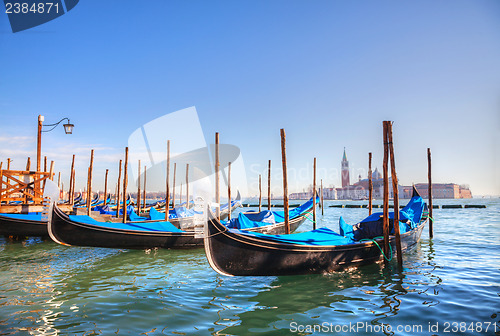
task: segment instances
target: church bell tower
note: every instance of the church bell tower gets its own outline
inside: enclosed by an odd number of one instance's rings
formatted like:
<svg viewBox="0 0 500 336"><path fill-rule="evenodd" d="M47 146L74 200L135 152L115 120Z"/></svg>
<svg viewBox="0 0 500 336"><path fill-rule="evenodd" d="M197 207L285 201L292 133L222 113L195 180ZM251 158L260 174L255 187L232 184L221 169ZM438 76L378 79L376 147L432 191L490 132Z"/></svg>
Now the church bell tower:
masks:
<svg viewBox="0 0 500 336"><path fill-rule="evenodd" d="M341 174L342 184L342 188L344 188L350 185L349 167L349 163L346 157L345 146L343 156L341 163Z"/></svg>

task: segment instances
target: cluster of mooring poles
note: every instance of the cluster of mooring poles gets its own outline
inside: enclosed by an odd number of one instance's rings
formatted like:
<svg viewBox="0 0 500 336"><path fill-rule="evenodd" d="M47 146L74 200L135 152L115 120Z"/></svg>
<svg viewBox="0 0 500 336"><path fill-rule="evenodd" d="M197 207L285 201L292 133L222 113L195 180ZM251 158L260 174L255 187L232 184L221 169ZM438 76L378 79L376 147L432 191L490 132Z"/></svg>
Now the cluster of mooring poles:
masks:
<svg viewBox="0 0 500 336"><path fill-rule="evenodd" d="M402 268L402 251L399 222L399 201L398 180L396 171L393 138L392 121L383 121L383 144L384 148L383 161L383 234L384 238L383 251L385 257L390 256L390 236L389 201L390 188L389 180L391 177L394 208L394 217L393 221L396 250L398 265ZM116 217L120 217L120 209L123 223L127 222L127 198L129 150L126 146L123 165L120 159L118 167L118 177L114 199L116 206ZM283 200L285 227L285 233L290 235L289 210L289 204L285 129L280 129L282 164ZM176 171L177 163L173 165L173 185L172 200L170 200L170 139L167 143L165 219L168 220L170 207L175 208ZM136 207L139 214L146 209L146 165L141 172L141 161L138 159L138 169ZM216 217L220 219L221 196L219 186L220 180L219 133L215 132L215 189ZM431 153L431 149L427 147L428 175L428 195L429 237L433 238ZM90 217L92 205L92 187L94 152L92 148L90 155L90 161L87 173L86 196L86 212ZM68 205L74 205L76 172L75 167L75 156L73 154L69 176ZM371 216L373 206L372 155L371 151L368 155L368 211ZM316 180L317 158L313 159L313 211L312 215L313 229L316 229L317 216L316 209L317 199ZM271 211L271 160L269 160L267 170L267 209ZM227 191L228 201L229 219L231 219L231 162L228 162L228 187ZM189 207L189 164L186 164L185 184L186 188L186 207ZM108 177L109 169L105 170L104 199L103 203L106 207L108 200ZM319 205L321 209L321 214L324 215L323 181L321 178L320 182ZM259 173L259 213L262 209L262 177ZM48 177L53 181L54 175L54 161L51 161ZM37 169L39 172L41 158L38 150L37 159ZM61 183L61 172L58 176L58 185L61 190L65 187ZM29 156L26 165L26 172L30 171L31 161ZM183 198L181 181L179 203L182 204ZM8 157L6 167L9 171L12 160ZM44 157L44 172L47 172L47 157ZM0 172L4 163L0 162ZM391 173L389 178L389 164ZM144 178L141 186L141 177ZM36 189L36 184L41 182L34 182ZM384 258L387 263L388 258Z"/></svg>
<svg viewBox="0 0 500 336"><path fill-rule="evenodd" d="M399 224L399 198L398 181L395 163L394 145L393 142L392 121L383 121L383 143L384 147L383 170L383 227L384 241L383 252L385 257L389 256L390 242L389 195L390 191L389 180L389 165L390 163L394 208L394 218L393 223L398 265L402 268L402 249ZM289 217L288 181L287 176L286 145L286 138L285 129L280 129L283 177L283 202L285 221L285 230L286 234L290 234ZM433 237L432 198L431 161L430 148L426 149L428 154L429 214L430 221L429 232L430 239ZM372 174L372 152L368 153L368 207L369 215L372 214L373 187ZM317 161L314 157L313 166L313 229L316 229L316 199L317 195L316 186L316 167ZM268 210L271 206L270 187L271 165L271 160L269 160L268 173ZM324 215L323 192L323 182L321 179L320 186L320 204L322 215ZM262 203L262 194L261 175L259 175L259 212L261 211ZM386 262L391 259L383 258Z"/></svg>

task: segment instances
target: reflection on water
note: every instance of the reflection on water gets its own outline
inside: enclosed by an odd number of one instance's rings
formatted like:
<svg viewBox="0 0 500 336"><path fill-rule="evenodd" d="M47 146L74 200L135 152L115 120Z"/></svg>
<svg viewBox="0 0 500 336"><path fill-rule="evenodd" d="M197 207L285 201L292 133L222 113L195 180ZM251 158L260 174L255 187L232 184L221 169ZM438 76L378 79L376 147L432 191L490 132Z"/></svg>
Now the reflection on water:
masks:
<svg viewBox="0 0 500 336"><path fill-rule="evenodd" d="M247 329L254 333L271 331L283 327L282 321L294 321L301 320L303 324L318 323L313 320L321 315L319 311L327 308L342 314L355 314L352 308L364 301L369 301L369 296L375 295L374 286L387 296L393 295L395 291L384 288L388 276L383 271L383 265L376 264L358 269L346 270L342 272L327 275L287 276L274 278L271 283L249 300L255 302L254 309L237 315L241 323L223 330L226 334L239 335L244 334ZM389 300L383 299L384 306ZM284 328L288 329L289 325L284 324ZM306 323L305 319L312 319ZM356 286L359 290L353 291Z"/></svg>
<svg viewBox="0 0 500 336"><path fill-rule="evenodd" d="M500 204L492 204L486 210L464 209L459 213L446 210L436 210L435 238L430 241L425 232L420 244L404 257L404 270L399 273L395 260L387 266L380 263L326 275L271 277L222 277L208 267L203 249L184 251L154 250L144 251L67 247L32 238L15 242L0 237L0 335L99 335L179 334L192 335L236 335L263 334L289 335L291 325L344 325L360 323L371 326L415 324L427 328L429 323L451 321L498 322L500 311L500 268L499 250L500 223L497 218ZM341 209L333 208L325 213L322 222L335 230ZM382 331L388 335L413 335L419 333ZM371 334L365 328L355 334ZM473 231L469 223L478 223ZM360 211L351 218L363 216Z"/></svg>

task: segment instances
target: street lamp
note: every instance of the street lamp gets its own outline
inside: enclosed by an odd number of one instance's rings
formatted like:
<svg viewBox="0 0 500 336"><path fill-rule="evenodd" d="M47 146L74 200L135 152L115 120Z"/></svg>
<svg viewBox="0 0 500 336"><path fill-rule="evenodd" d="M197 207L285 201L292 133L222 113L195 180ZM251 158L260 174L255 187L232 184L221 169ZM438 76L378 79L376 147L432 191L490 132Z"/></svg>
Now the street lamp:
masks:
<svg viewBox="0 0 500 336"><path fill-rule="evenodd" d="M68 118L68 123L64 124L63 125L66 134L72 134L72 131L74 127L74 124L69 123L69 119Z"/></svg>
<svg viewBox="0 0 500 336"><path fill-rule="evenodd" d="M44 117L45 116L39 115L38 118L38 125L37 148L37 171L40 171L41 159L41 133L44 132L49 132L56 128L62 121L67 120L67 121L63 126L66 134L72 134L73 129L74 125L69 122L71 121L67 118L63 118L58 122L53 124L43 125ZM43 126L48 127L53 127L47 130L42 130Z"/></svg>

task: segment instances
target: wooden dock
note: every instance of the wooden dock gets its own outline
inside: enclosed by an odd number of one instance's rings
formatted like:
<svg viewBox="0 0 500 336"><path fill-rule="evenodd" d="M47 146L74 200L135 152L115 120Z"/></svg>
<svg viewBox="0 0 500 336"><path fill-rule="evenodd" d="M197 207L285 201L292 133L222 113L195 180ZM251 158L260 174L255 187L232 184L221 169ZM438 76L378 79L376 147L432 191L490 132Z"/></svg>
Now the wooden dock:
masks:
<svg viewBox="0 0 500 336"><path fill-rule="evenodd" d="M24 214L36 212L43 212L43 205L32 205L21 204L17 205L2 205L0 208L0 212L3 213ZM65 212L70 212L73 210L73 206L68 204L62 204L58 205L58 207Z"/></svg>

